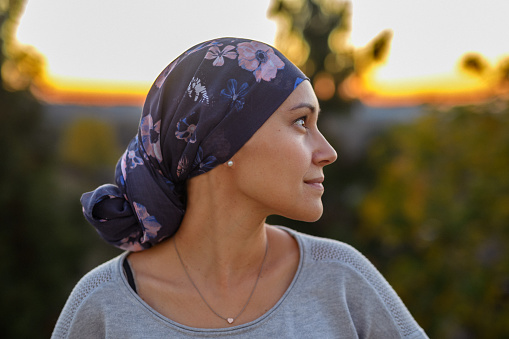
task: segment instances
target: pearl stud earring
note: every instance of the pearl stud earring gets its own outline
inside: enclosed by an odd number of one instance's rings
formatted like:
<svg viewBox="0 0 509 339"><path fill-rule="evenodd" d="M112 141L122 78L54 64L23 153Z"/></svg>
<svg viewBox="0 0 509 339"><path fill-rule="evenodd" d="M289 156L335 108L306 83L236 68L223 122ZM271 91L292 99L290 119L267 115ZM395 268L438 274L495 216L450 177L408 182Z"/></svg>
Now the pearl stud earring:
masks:
<svg viewBox="0 0 509 339"><path fill-rule="evenodd" d="M230 160L227 162L227 166L230 167L234 166L233 165L233 161L231 160Z"/></svg>

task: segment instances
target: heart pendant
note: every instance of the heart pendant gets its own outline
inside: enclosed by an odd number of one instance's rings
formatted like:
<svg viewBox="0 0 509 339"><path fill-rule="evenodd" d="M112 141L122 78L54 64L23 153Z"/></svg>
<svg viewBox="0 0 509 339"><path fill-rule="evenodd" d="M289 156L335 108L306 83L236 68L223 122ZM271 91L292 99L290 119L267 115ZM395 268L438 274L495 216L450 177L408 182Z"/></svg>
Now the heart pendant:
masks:
<svg viewBox="0 0 509 339"><path fill-rule="evenodd" d="M234 319L232 318L227 318L228 323L231 324L233 323Z"/></svg>

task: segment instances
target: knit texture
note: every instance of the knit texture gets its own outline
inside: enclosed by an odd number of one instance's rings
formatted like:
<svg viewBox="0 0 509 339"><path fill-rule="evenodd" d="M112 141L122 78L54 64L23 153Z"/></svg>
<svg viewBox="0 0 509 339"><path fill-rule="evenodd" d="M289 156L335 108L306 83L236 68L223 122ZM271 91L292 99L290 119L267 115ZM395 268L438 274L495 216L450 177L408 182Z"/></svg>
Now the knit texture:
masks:
<svg viewBox="0 0 509 339"><path fill-rule="evenodd" d="M298 241L300 252L300 263L292 283L279 301L261 317L251 322L227 328L213 329L194 328L177 323L163 316L146 304L129 286L122 267L127 252L90 272L75 287L60 316L51 338L198 338L387 338L428 338L424 332L415 321L393 289L370 262L360 253L349 245L337 241L305 235L282 227Z"/></svg>
<svg viewBox="0 0 509 339"><path fill-rule="evenodd" d="M405 336L412 334L415 330L415 322L411 315L406 308L400 298L396 296L392 288L376 269L362 254L345 244L339 247L336 242L325 239L313 242L311 253L313 260L320 261L335 261L344 263L350 266L362 275L378 293L380 297L388 308L401 332Z"/></svg>
<svg viewBox="0 0 509 339"><path fill-rule="evenodd" d="M112 266L109 262L100 266L82 278L80 282L73 290L71 294L73 297L68 299L62 311L59 319L54 329L52 337L61 338L67 338L69 328L71 327L77 311L87 297L92 294L102 284L112 280Z"/></svg>

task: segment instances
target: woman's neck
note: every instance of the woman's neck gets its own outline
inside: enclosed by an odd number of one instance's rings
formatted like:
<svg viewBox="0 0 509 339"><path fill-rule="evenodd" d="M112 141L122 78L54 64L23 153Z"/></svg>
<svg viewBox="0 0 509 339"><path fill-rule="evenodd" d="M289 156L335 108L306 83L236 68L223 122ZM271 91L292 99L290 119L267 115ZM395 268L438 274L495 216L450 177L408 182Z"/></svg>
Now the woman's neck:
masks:
<svg viewBox="0 0 509 339"><path fill-rule="evenodd" d="M265 215L250 206L250 201L239 196L233 197L227 186L215 181L210 182L204 175L202 181L200 177L193 178L193 185L188 186L189 196L193 198L188 201L186 213L180 227L173 240L177 242L179 251L186 265L209 279L213 279L221 285L227 285L258 272L265 253L265 249L268 239L265 224Z"/></svg>
<svg viewBox="0 0 509 339"><path fill-rule="evenodd" d="M265 208L263 202L259 203L230 188L228 177L221 174L221 166L204 175L191 179L188 185L188 199L186 213L179 229L172 238L148 250L131 254L130 260L134 268L140 295L147 303L166 316L184 324L197 327L225 327L225 321L209 310L206 304L216 312L224 316L233 317L245 308L234 324L246 323L259 317L274 305L282 296L290 284L298 267L299 251L297 243L290 235L283 231L265 224L265 218L269 212Z"/></svg>

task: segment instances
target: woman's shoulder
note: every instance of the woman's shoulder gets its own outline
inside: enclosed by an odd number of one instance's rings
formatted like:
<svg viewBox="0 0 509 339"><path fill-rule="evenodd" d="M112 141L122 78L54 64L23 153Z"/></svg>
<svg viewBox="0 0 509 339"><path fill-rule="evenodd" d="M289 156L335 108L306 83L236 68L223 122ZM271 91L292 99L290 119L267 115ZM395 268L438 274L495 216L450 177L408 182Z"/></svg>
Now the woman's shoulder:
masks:
<svg viewBox="0 0 509 339"><path fill-rule="evenodd" d="M353 298L358 305L365 305L370 308L376 303L381 303L391 316L401 333L408 337L427 337L415 321L404 304L388 282L368 259L359 251L352 246L340 241L305 234L284 228L297 239L301 247L301 251L304 255L304 260L307 264L308 269L314 280L321 282L321 288L329 287L333 290L342 289L349 297L351 302Z"/></svg>
<svg viewBox="0 0 509 339"><path fill-rule="evenodd" d="M103 288L111 282L117 280L118 276L118 268L126 254L122 254L96 267L84 275L75 286L72 291L68 301L72 300L73 304L77 306L92 295Z"/></svg>
<svg viewBox="0 0 509 339"><path fill-rule="evenodd" d="M299 244L301 254L303 258L302 264L311 268L314 275L328 274L343 279L348 276L351 283L356 284L360 283L369 285L373 288L379 291L388 287L388 283L366 256L349 244L337 240L310 235L286 228L282 227L296 239Z"/></svg>
<svg viewBox="0 0 509 339"><path fill-rule="evenodd" d="M385 288L388 284L385 279L367 257L362 254L359 250L348 244L337 240L310 235L284 228L296 238L301 248L301 252L304 258L304 264L311 264L317 270L323 269L330 273L336 271L338 274L343 276L348 273L356 280L363 280L376 289Z"/></svg>
<svg viewBox="0 0 509 339"><path fill-rule="evenodd" d="M362 253L352 246L346 243L337 240L310 235L303 233L284 227L279 227L285 230L295 238L296 238L304 253L308 260L316 261L341 263L352 266L353 268L362 269L364 265L373 266L370 262Z"/></svg>
<svg viewBox="0 0 509 339"><path fill-rule="evenodd" d="M94 268L83 276L79 281L73 290L73 294L78 291L80 296L84 298L94 291L102 286L106 283L112 281L117 275L117 266L121 263L125 256L125 254L122 254Z"/></svg>
<svg viewBox="0 0 509 339"><path fill-rule="evenodd" d="M107 299L105 296L112 297L112 292L119 289L114 286L116 281L118 281L119 272L118 268L125 255L123 254L104 263L91 270L80 279L73 289L63 308L56 325L53 333L52 338L60 338L67 337L68 332L73 323L75 323L78 314L82 313L91 315L94 312L82 311L85 309L97 309L97 304Z"/></svg>

